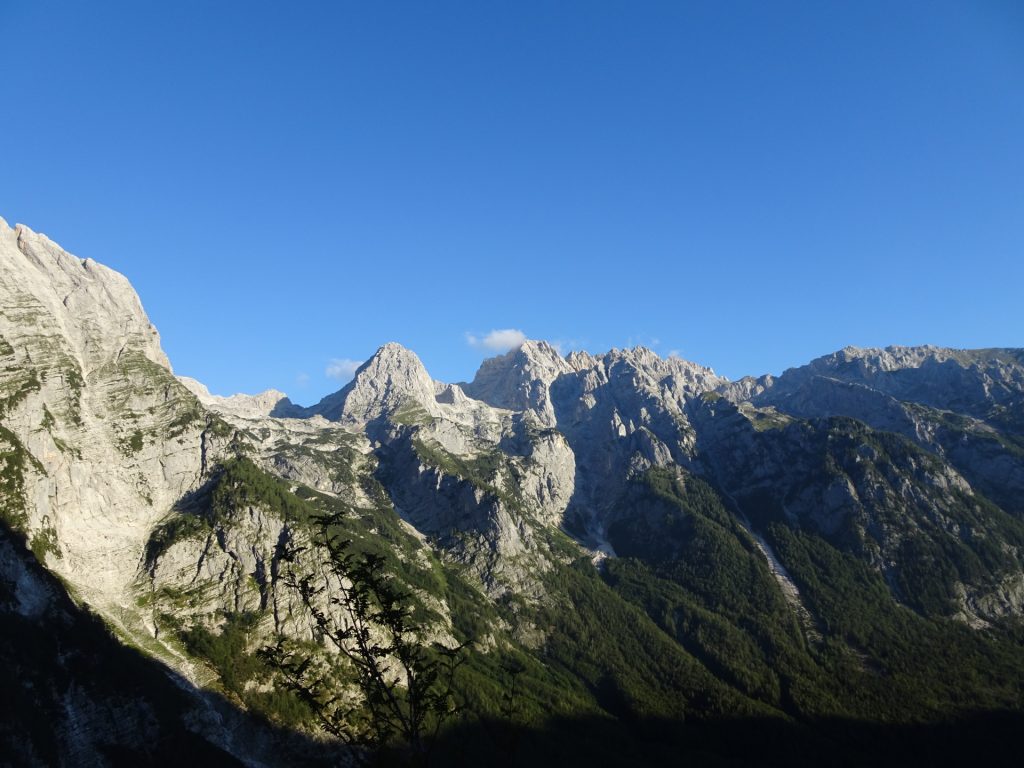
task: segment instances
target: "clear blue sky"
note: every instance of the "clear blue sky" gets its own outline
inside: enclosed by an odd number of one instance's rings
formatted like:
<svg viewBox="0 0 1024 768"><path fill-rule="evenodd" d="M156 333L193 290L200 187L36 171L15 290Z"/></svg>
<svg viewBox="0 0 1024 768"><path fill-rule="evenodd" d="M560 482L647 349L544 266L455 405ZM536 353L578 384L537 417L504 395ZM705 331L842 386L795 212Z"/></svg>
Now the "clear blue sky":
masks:
<svg viewBox="0 0 1024 768"><path fill-rule="evenodd" d="M220 393L279 387L306 404L341 385L324 374L332 359L363 360L388 339L415 349L436 379L469 379L487 351L466 341L503 328L595 351L641 343L706 364L731 377L782 370L843 346L930 343L954 346L1024 346L1024 4L1017 2L523 2L65 2L0 0L2 81L0 215L46 233L73 252L105 262L133 280L178 372L197 377Z"/></svg>

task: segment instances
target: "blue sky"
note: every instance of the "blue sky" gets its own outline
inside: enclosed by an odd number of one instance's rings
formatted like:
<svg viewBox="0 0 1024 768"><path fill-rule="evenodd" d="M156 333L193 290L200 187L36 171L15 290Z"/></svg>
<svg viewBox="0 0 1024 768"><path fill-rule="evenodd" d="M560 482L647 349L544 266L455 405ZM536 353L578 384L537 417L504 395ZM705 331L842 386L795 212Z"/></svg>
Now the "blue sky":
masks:
<svg viewBox="0 0 1024 768"><path fill-rule="evenodd" d="M728 377L779 371L844 346L931 343L953 346L1024 346L1024 5L1018 2L472 2L458 3L66 2L3 0L0 215L46 233L72 252L107 263L132 279L176 369L223 393L279 388L304 404L338 388L349 367L391 339L415 349L436 379L471 379L493 330L511 330L593 351L640 344L710 365Z"/></svg>

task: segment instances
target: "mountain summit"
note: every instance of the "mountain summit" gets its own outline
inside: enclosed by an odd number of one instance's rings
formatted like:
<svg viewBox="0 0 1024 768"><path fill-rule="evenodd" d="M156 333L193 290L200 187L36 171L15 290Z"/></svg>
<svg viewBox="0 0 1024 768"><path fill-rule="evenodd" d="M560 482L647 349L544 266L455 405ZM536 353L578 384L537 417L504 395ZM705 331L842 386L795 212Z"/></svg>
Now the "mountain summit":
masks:
<svg viewBox="0 0 1024 768"><path fill-rule="evenodd" d="M496 407L520 411L530 410L535 412L543 424L554 425L555 417L549 394L550 385L560 376L573 373L573 368L552 345L543 341L527 340L520 346L503 355L485 360L471 383L460 385L468 396Z"/></svg>
<svg viewBox="0 0 1024 768"><path fill-rule="evenodd" d="M436 399L436 387L417 355L396 342L389 342L378 349L374 355L357 369L351 382L338 392L325 398L309 411L332 420L354 425L363 424L380 417L390 415L405 405L412 404L433 412Z"/></svg>

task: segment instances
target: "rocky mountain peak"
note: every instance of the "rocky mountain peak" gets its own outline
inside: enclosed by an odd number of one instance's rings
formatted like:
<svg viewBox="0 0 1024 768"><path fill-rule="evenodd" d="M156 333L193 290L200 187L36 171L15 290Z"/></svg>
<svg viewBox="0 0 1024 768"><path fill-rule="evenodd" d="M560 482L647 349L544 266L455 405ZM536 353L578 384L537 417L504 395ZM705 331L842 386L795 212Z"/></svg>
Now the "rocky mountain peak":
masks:
<svg viewBox="0 0 1024 768"><path fill-rule="evenodd" d="M573 373L574 369L555 347L544 341L528 340L519 347L499 356L484 360L471 383L462 384L462 388L468 396L493 406L521 411L532 410L547 424L554 424L554 415L548 392L550 385L561 375Z"/></svg>
<svg viewBox="0 0 1024 768"><path fill-rule="evenodd" d="M954 380L962 385L965 381L988 377L996 381L1019 380L1024 368L1024 361L1018 349L988 349L966 350L924 345L920 346L890 346L883 348L868 348L846 347L839 351L813 360L807 366L786 371L787 377L799 374L825 376L875 385L883 380L904 382L924 377L930 380L937 376L951 384ZM986 387L994 382L986 380Z"/></svg>
<svg viewBox="0 0 1024 768"><path fill-rule="evenodd" d="M642 346L634 346L636 347L622 349L614 348L607 353L606 358L613 360L623 360L637 366L650 366L655 365L662 361L659 355L650 348Z"/></svg>
<svg viewBox="0 0 1024 768"><path fill-rule="evenodd" d="M484 360L474 379L473 385L479 385L481 381L499 376L518 375L544 380L549 382L561 374L571 372L572 368L555 347L546 341L536 340L527 340L521 345L502 355Z"/></svg>
<svg viewBox="0 0 1024 768"><path fill-rule="evenodd" d="M741 764L761 754L770 716L791 733L795 682L800 718L845 717L877 734L872 713L902 711L910 718L977 717L979 702L1001 717L1020 708L1021 646L1014 633L1024 609L1024 350L956 350L934 347L846 348L782 375L727 383L708 368L643 347L563 356L549 343L534 340L484 363L467 389L433 381L416 355L396 342L383 345L344 388L310 409L294 408L280 391L221 397L161 366L159 344L127 280L94 262L75 258L41 235L0 222L0 592L0 617L17 630L2 660L26 718L0 725L0 754L23 742L52 763L89 764L130 761L143 743L176 745L176 735L154 734L149 709L118 692L124 676L79 663L104 648L61 616L40 624L66 585L122 638L173 667L184 691L208 685L215 693L187 717L232 746L256 740L214 709L239 702L276 720L277 697L247 697L282 684L251 663L258 648L287 640L328 670L341 655L319 655L324 633L308 609L334 611L342 573L323 573L333 554L320 543L317 515L335 514L345 535L387 555L385 572L423 618L418 638L460 647L474 667L494 647L538 656L523 669L522 704L543 717L565 714L563 701L600 713L587 753L562 745L583 764L661 763L680 754L672 743L629 736L634 712L677 712L692 722L720 714L759 718L754 742L720 761ZM454 732L461 762L487 762L493 740ZM319 764L274 741L277 761L238 756L244 765ZM306 603L289 575L315 574L323 602ZM834 758L841 729L830 728L808 765ZM89 677L118 685L93 703L84 694ZM39 725L62 712L58 742ZM190 762L229 763L220 747ZM599 738L630 739L615 755ZM338 686L338 700L361 700L356 689ZM617 679L630 683L625 719ZM992 630L969 637L954 621ZM936 652L956 665L920 663ZM37 665L33 646L56 649ZM1012 742L983 729L982 737L1000 745ZM714 743L698 735L699 760ZM584 556L611 578L586 572ZM553 685L567 692L557 703L546 694ZM538 740L536 754L562 755ZM905 684L883 685L895 669ZM900 732L879 741L888 751Z"/></svg>
<svg viewBox="0 0 1024 768"><path fill-rule="evenodd" d="M358 386L368 386L374 382L386 382L403 389L414 391L419 388L433 393L434 389L433 382L421 361L414 352L396 342L388 342L380 347L370 359L357 369L352 382Z"/></svg>
<svg viewBox="0 0 1024 768"><path fill-rule="evenodd" d="M891 346L884 348L862 348L854 346L847 346L840 350L812 361L811 366L819 364L823 367L832 368L847 365L860 366L863 370L878 371L890 371L918 367L928 360L940 362L952 358L951 351L931 346L908 347L902 346Z"/></svg>
<svg viewBox="0 0 1024 768"><path fill-rule="evenodd" d="M572 350L566 357L566 361L573 370L579 371L592 368L597 365L599 358L592 354L584 350Z"/></svg>
<svg viewBox="0 0 1024 768"><path fill-rule="evenodd" d="M612 349L600 360L610 373L617 372L617 376L626 376L636 385L643 380L653 383L663 382L671 385L682 394L692 395L721 386L728 383L727 379L719 376L710 368L689 361L674 355L663 358L647 347L639 346L629 349Z"/></svg>
<svg viewBox="0 0 1024 768"><path fill-rule="evenodd" d="M525 340L523 344L507 353L514 355L521 359L529 360L533 363L555 367L560 369L565 367L565 360L556 347L544 340Z"/></svg>
<svg viewBox="0 0 1024 768"><path fill-rule="evenodd" d="M431 413L437 411L436 386L416 354L396 342L389 342L378 349L376 353L357 370L352 381L338 392L325 398L311 410L333 420L354 424L364 424L383 415L389 415L409 403L415 403Z"/></svg>

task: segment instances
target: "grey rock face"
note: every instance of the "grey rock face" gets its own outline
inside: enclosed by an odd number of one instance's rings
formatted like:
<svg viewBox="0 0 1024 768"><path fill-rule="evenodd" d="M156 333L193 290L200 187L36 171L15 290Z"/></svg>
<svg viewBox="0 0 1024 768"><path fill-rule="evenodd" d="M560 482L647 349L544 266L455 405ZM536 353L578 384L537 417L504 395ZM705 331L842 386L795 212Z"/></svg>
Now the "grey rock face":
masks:
<svg viewBox="0 0 1024 768"><path fill-rule="evenodd" d="M901 400L982 417L988 414L993 406L1019 401L1024 389L1024 361L1019 350L996 349L986 350L955 350L937 347L890 347L883 349L859 349L850 347L812 362L805 372L865 385Z"/></svg>
<svg viewBox="0 0 1024 768"><path fill-rule="evenodd" d="M461 385L464 392L470 397L497 407L517 411L532 411L543 426L554 426L556 422L553 404L550 399L550 387L560 376L572 373L574 368L547 342L528 340L521 346L501 356L485 360L471 383Z"/></svg>

